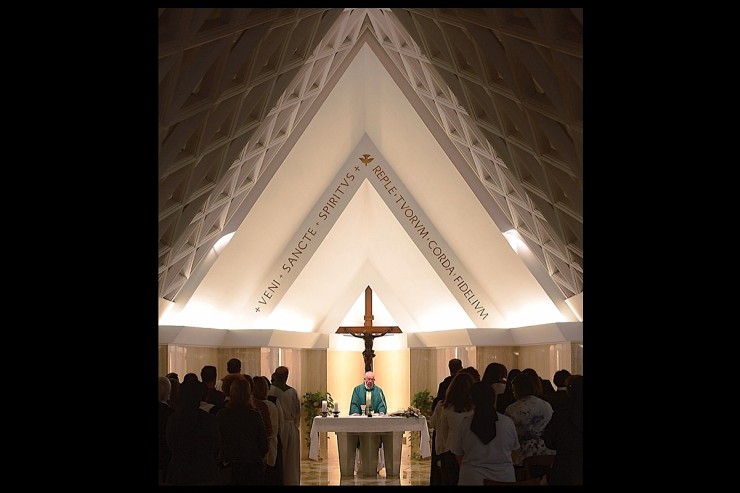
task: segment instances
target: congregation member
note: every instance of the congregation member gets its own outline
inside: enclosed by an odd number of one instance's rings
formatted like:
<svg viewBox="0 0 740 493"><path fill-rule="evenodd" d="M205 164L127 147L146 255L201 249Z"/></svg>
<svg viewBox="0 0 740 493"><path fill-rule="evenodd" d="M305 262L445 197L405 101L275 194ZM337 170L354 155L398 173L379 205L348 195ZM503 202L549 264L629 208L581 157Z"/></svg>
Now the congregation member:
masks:
<svg viewBox="0 0 740 493"><path fill-rule="evenodd" d="M212 414L216 414L225 407L225 394L221 391L215 388L217 380L217 367L210 365L205 365L201 370L201 380L204 385L204 394L201 401L207 405L205 407L202 403L201 407Z"/></svg>
<svg viewBox="0 0 740 493"><path fill-rule="evenodd" d="M521 370L514 368L508 371L506 379L506 387L503 393L496 396L496 403L497 411L503 414L505 414L506 407L510 404L516 401L516 399L513 394L512 383L515 377L521 373Z"/></svg>
<svg viewBox="0 0 740 493"><path fill-rule="evenodd" d="M182 383L189 382L196 382L200 383L200 381L197 374L196 374L192 372L189 372L184 375Z"/></svg>
<svg viewBox="0 0 740 493"><path fill-rule="evenodd" d="M471 386L470 395L474 410L472 415L464 416L459 424L458 432L450 437L449 447L460 465L458 485L473 485L482 486L485 479L503 482L515 482L516 478L511 453L520 447L516 429L512 420L507 416L496 411L495 404L496 394L491 386L483 382L476 382Z"/></svg>
<svg viewBox="0 0 740 493"><path fill-rule="evenodd" d="M169 402L168 400L170 406L173 410L177 408L177 403L179 394L180 386L181 385L178 379L171 377L166 377L170 380L171 388Z"/></svg>
<svg viewBox="0 0 740 493"><path fill-rule="evenodd" d="M521 447L513 453L513 459L517 474L517 480L523 479L523 459L535 455L551 455L557 453L545 445L542 435L545 427L552 418L553 411L551 405L543 399L536 395L541 388L539 377L533 372L524 371L513 380L513 393L517 400L506 408L505 415L511 418L514 422Z"/></svg>
<svg viewBox="0 0 740 493"><path fill-rule="evenodd" d="M493 362L488 364L481 379L485 383L491 385L495 392L497 397L505 391L507 383L506 376L507 378L507 369L505 365L497 362Z"/></svg>
<svg viewBox="0 0 740 493"><path fill-rule="evenodd" d="M472 375L475 381L477 382L481 381L481 377L480 374L476 368L472 366L468 366L459 371L466 372Z"/></svg>
<svg viewBox="0 0 740 493"><path fill-rule="evenodd" d="M277 396L270 393L271 383L270 378L264 376L262 377L265 381L268 389L267 399L274 404L278 412L278 421L279 423L277 433L277 450L275 464L272 468L267 470L267 475L266 479L269 485L283 486L283 449L281 431L284 427L284 420L282 408L278 399Z"/></svg>
<svg viewBox="0 0 740 493"><path fill-rule="evenodd" d="M250 387L250 393L249 404L251 408L258 411L261 417L267 436L272 435L273 429L272 431L269 409L266 403L259 399L256 399L254 395L254 385L255 385L253 377L245 373L244 376L248 382Z"/></svg>
<svg viewBox="0 0 740 493"><path fill-rule="evenodd" d="M221 437L216 416L200 409L201 398L203 394L203 384L197 380L185 379L181 385L177 408L167 422L166 441L172 454L167 469L167 483L171 485L216 485L218 477L218 458L221 448Z"/></svg>
<svg viewBox="0 0 740 493"><path fill-rule="evenodd" d="M444 378L442 382L439 383L437 393L432 402L432 406L431 411L434 412L438 403L444 400L446 391L456 373L463 368L462 361L456 357L448 361L448 365L449 375ZM430 484L432 486L441 484L441 460L438 456L436 448L436 439L437 429L433 426L431 441Z"/></svg>
<svg viewBox="0 0 740 493"><path fill-rule="evenodd" d="M446 391L452 380L457 373L459 371L463 369L463 365L461 360L457 358L449 359L448 365L449 375L445 377L438 387L437 393L432 405L434 408L438 402L444 400Z"/></svg>
<svg viewBox="0 0 740 493"><path fill-rule="evenodd" d="M264 485L265 456L269 449L265 427L259 412L252 407L251 400L251 385L244 375L233 380L229 387L229 394L230 398L226 406L217 416L219 428L222 439L222 447L221 460L228 471L226 485Z"/></svg>
<svg viewBox="0 0 740 493"><path fill-rule="evenodd" d="M543 435L543 439L547 447L556 451L555 459L551 468L545 475L541 484L558 485L583 485L583 375L575 374L567 378L566 382L567 396L566 404L554 410L552 418L545 428Z"/></svg>
<svg viewBox="0 0 740 493"><path fill-rule="evenodd" d="M217 381L216 389L224 392L228 397L228 393L224 387L228 386L229 380L241 374L241 369L242 365L241 361L237 358L232 358L227 361L227 374L221 379Z"/></svg>
<svg viewBox="0 0 740 493"><path fill-rule="evenodd" d="M159 377L158 386L159 409L158 412L159 449L158 460L159 484L165 484L167 475L167 466L170 460L171 454L170 450L166 442L166 429L168 420L174 412L169 403L171 387L170 379L166 377Z"/></svg>
<svg viewBox="0 0 740 493"><path fill-rule="evenodd" d="M278 472L276 465L278 450L278 436L281 423L282 413L272 401L268 399L269 381L266 377L262 376L253 376L254 388L253 395L254 399L263 402L266 406L268 410L269 419L272 432L268 434L268 451L265 457L265 485L277 485L282 484L282 478L278 481L277 476ZM282 476L282 468L279 472Z"/></svg>
<svg viewBox="0 0 740 493"><path fill-rule="evenodd" d="M454 441L454 435L459 434L460 423L464 417L473 414L473 404L470 392L472 386L475 382L473 376L466 372L459 372L452 380L446 392L444 400L437 405L430 419L430 423L436 431L435 435L436 447L440 462L441 475L439 484L449 486L457 485L459 477L459 465L454 453L450 451L449 444Z"/></svg>
<svg viewBox="0 0 740 493"><path fill-rule="evenodd" d="M301 447L300 425L301 417L301 404L297 391L287 384L289 369L284 366L278 366L272 376L272 383L268 395L276 395L283 413L283 427L279 430L282 442L283 474L283 485L287 486L300 485L301 465L300 451Z"/></svg>
<svg viewBox="0 0 740 493"><path fill-rule="evenodd" d="M562 369L555 372L553 376L553 381L556 387L555 392L549 394L545 393L543 397L546 400L550 403L554 411L558 408L561 407L567 403L567 386L566 382L567 378L571 376L571 374L567 369Z"/></svg>

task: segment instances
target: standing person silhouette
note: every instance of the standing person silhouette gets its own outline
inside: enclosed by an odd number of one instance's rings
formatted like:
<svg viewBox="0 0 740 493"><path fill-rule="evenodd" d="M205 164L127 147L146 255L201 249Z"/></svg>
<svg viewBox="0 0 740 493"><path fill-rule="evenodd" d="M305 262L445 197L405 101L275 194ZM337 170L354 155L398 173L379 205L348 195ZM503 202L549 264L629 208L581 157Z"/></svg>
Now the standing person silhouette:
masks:
<svg viewBox="0 0 740 493"><path fill-rule="evenodd" d="M221 449L221 437L217 416L199 409L204 386L199 380L183 379L175 413L167 420L166 433L166 442L172 454L167 469L167 483L173 485L218 485L218 469L217 456Z"/></svg>
<svg viewBox="0 0 740 493"><path fill-rule="evenodd" d="M283 486L283 446L282 442L281 431L284 427L284 416L280 402L276 394L270 394L270 390L272 385L270 378L263 376L267 386L267 399L274 404L277 411L278 424L277 431L277 445L275 462L273 467L267 470L267 481L269 485ZM274 372L271 379L274 380Z"/></svg>
<svg viewBox="0 0 740 493"><path fill-rule="evenodd" d="M518 480L523 479L524 467L523 460L527 457L535 455L554 455L556 452L546 446L542 436L544 429L551 419L554 411L549 403L537 395L541 387L540 380L536 373L529 371L523 371L512 382L513 391L516 401L507 406L504 414L512 419L515 425L520 444L520 449L515 451L512 457Z"/></svg>
<svg viewBox="0 0 740 493"><path fill-rule="evenodd" d="M230 470L228 485L264 485L264 458L270 449L264 423L259 411L253 408L250 401L252 396L250 384L246 377L242 375L231 382L229 389L230 399L225 408L216 415L222 440L222 455Z"/></svg>
<svg viewBox="0 0 740 493"><path fill-rule="evenodd" d="M237 358L232 358L227 361L227 374L222 378L217 380L215 387L215 389L227 393L224 389L224 383L235 376L241 374L241 370L242 362Z"/></svg>
<svg viewBox="0 0 740 493"><path fill-rule="evenodd" d="M456 357L448 361L449 376L445 377L438 387L437 394L432 403L432 414L438 403L444 400L446 391L456 373L463 368L462 361ZM441 460L437 453L435 444L437 431L435 426L432 432L431 443L430 486L438 485L442 485L441 466Z"/></svg>
<svg viewBox="0 0 740 493"><path fill-rule="evenodd" d="M269 486L274 485L282 485L282 468L276 468L278 453L282 454L282 448L278 449L278 437L282 416L282 412L272 400L268 399L268 394L270 386L269 378L263 376L255 376L253 379L254 385L253 396L257 399L261 400L267 406L271 425L272 433L268 434L268 453L265 458L265 484ZM277 479L278 471L281 477Z"/></svg>
<svg viewBox="0 0 740 493"><path fill-rule="evenodd" d="M213 414L218 414L219 411L225 407L225 394L221 391L215 388L217 380L217 367L210 365L205 365L201 370L201 380L204 385L204 394L202 398L202 401L213 406L207 411Z"/></svg>
<svg viewBox="0 0 740 493"><path fill-rule="evenodd" d="M487 366L481 379L485 383L491 385L497 396L501 394L506 390L507 384L507 379L506 379L508 372L506 366L497 362L490 362Z"/></svg>
<svg viewBox="0 0 740 493"><path fill-rule="evenodd" d="M170 397L171 387L171 382L169 378L165 377L159 377L158 382L159 412L158 411L159 434L159 458L158 462L159 476L159 484L166 484L167 472L167 465L170 461L171 453L166 441L166 433L167 421L175 411L168 402Z"/></svg>
<svg viewBox="0 0 740 493"><path fill-rule="evenodd" d="M283 470L283 486L300 485L300 454L301 442L300 431L301 409L300 399L296 390L287 384L289 372L288 368L280 365L273 374L273 380L268 395L276 396L283 413L283 427L279 430L282 444Z"/></svg>
<svg viewBox="0 0 740 493"><path fill-rule="evenodd" d="M546 446L556 451L554 463L549 471L545 474L542 484L555 485L583 485L583 376L579 374L569 376L566 380L567 394L567 403L555 409L552 418L545 428L543 434L543 438Z"/></svg>
<svg viewBox="0 0 740 493"><path fill-rule="evenodd" d="M497 394L496 399L496 403L497 411L503 414L507 406L512 403L516 401L516 399L513 394L512 383L515 377L521 373L521 370L514 368L508 371L506 382L506 387L503 393Z"/></svg>
<svg viewBox="0 0 740 493"><path fill-rule="evenodd" d="M459 479L459 471L460 467L454 454L450 450L448 444L454 440L454 436L459 432L460 423L465 416L472 415L473 411L473 404L470 392L475 380L471 374L466 372L458 372L452 380L447 390L444 400L437 405L431 417L431 423L435 430L435 449L440 461L441 473L440 484L447 486L456 486Z"/></svg>
<svg viewBox="0 0 740 493"><path fill-rule="evenodd" d="M516 476L512 459L512 452L520 447L515 425L511 418L496 411L495 403L496 395L493 387L483 382L475 382L469 390L473 405L473 414L464 416L459 423L457 432L451 435L448 445L460 465L458 485L484 485L484 479L514 483Z"/></svg>
<svg viewBox="0 0 740 493"><path fill-rule="evenodd" d="M567 386L566 382L567 378L571 376L571 374L567 369L562 369L555 372L553 378L553 382L556 387L556 391L548 394L544 394L542 398L548 401L551 405L554 411L567 403Z"/></svg>

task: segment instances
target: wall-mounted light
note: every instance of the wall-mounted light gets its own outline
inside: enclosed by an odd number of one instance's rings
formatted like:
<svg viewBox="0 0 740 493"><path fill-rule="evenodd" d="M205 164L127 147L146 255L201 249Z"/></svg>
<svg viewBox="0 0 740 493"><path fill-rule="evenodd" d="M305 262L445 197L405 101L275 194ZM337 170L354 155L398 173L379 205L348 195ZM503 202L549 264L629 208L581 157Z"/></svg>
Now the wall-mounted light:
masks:
<svg viewBox="0 0 740 493"><path fill-rule="evenodd" d="M221 237L214 245L213 248L217 254L220 254L233 237L236 232L232 232Z"/></svg>
<svg viewBox="0 0 740 493"><path fill-rule="evenodd" d="M503 234L512 249L517 253L521 253L526 247L525 243L516 229L511 229L503 233Z"/></svg>

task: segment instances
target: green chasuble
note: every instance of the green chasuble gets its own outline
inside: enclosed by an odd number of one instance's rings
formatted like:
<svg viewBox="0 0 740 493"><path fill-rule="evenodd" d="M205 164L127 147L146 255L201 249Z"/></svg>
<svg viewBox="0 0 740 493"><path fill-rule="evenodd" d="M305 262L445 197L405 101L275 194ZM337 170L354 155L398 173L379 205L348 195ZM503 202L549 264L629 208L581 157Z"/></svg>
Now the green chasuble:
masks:
<svg viewBox="0 0 740 493"><path fill-rule="evenodd" d="M368 391L370 394L370 401L373 414L384 413L382 414L387 414L387 401L381 388L376 385L371 389L367 389L363 383L355 387L352 394L349 414L361 414L362 412L361 405L366 403L366 398Z"/></svg>

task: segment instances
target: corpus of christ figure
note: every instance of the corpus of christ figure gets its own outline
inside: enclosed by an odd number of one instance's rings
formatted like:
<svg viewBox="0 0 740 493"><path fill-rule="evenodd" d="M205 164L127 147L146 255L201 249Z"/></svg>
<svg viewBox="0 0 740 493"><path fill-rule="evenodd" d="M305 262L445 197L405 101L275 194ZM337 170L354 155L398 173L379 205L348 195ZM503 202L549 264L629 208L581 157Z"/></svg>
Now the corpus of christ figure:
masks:
<svg viewBox="0 0 740 493"><path fill-rule="evenodd" d="M373 342L374 338L383 336L389 333L401 333L399 326L385 326L375 327L371 324L374 317L372 313L372 289L368 285L365 291L365 307L364 326L339 327L336 334L351 334L352 336L364 339L365 343L365 349L362 354L365 362L365 371L373 371L373 359L375 355L373 348Z"/></svg>

